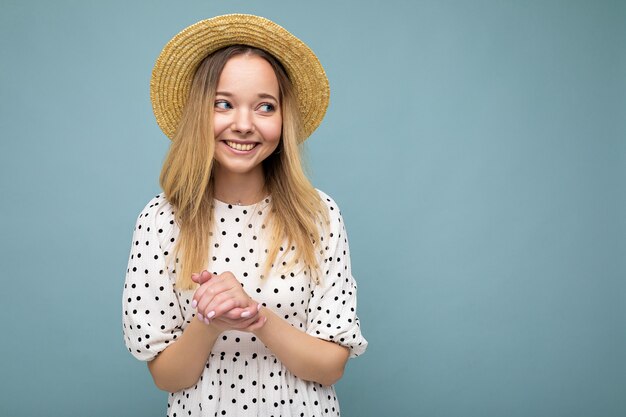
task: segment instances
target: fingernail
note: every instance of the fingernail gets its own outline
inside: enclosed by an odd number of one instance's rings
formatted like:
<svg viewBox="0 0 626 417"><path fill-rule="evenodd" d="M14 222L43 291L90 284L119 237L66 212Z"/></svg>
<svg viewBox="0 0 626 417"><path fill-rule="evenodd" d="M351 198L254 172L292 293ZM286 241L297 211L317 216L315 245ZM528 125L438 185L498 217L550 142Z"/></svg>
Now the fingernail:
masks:
<svg viewBox="0 0 626 417"><path fill-rule="evenodd" d="M245 311L241 313L241 317L244 318L249 317L251 313L249 311Z"/></svg>
<svg viewBox="0 0 626 417"><path fill-rule="evenodd" d="M196 303L198 302L194 299L191 304L193 308L196 308L198 303Z"/></svg>
<svg viewBox="0 0 626 417"><path fill-rule="evenodd" d="M261 307L262 309L262 305L260 302L257 306L257 311L260 311Z"/></svg>
<svg viewBox="0 0 626 417"><path fill-rule="evenodd" d="M204 323L208 325L209 323L210 325L210 321L209 319L205 317L204 319Z"/></svg>
<svg viewBox="0 0 626 417"><path fill-rule="evenodd" d="M200 314L199 313L195 316L201 321L204 321L204 317Z"/></svg>
<svg viewBox="0 0 626 417"><path fill-rule="evenodd" d="M206 317L209 319L215 316L215 312L214 311L210 311L207 315Z"/></svg>

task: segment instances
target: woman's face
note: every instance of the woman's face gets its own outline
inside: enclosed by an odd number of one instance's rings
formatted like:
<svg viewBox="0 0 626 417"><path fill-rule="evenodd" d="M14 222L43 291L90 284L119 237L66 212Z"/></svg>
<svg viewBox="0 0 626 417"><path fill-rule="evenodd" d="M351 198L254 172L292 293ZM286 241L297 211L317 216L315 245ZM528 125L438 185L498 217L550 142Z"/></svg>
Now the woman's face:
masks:
<svg viewBox="0 0 626 417"><path fill-rule="evenodd" d="M262 161L272 154L279 144L282 128L282 118L279 100L279 85L275 74L270 64L264 59L255 55L236 55L229 60L224 67L218 82L214 107L215 158L219 174L262 175Z"/></svg>

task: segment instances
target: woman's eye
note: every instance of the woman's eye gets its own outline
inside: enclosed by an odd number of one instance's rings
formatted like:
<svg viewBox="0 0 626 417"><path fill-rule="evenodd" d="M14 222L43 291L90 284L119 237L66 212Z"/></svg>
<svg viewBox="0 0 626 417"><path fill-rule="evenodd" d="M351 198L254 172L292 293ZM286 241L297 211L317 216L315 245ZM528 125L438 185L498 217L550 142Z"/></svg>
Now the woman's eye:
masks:
<svg viewBox="0 0 626 417"><path fill-rule="evenodd" d="M263 112L271 112L275 110L275 106L273 104L269 103L264 103L259 106L259 110Z"/></svg>
<svg viewBox="0 0 626 417"><path fill-rule="evenodd" d="M231 109L232 107L229 102L228 102L224 100L217 100L215 103L215 108L226 110Z"/></svg>

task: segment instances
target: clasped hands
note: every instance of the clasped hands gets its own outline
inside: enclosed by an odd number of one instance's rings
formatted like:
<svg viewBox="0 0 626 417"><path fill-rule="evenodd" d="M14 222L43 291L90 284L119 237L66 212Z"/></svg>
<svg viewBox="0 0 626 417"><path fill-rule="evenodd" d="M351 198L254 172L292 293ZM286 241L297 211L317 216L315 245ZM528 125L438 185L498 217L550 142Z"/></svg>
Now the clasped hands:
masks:
<svg viewBox="0 0 626 417"><path fill-rule="evenodd" d="M251 298L244 290L241 284L231 272L226 272L216 275L206 271L192 274L192 280L199 285L194 294L191 305L196 309L196 317L208 325L214 326L221 331L229 330L252 331L259 329L265 324L266 318L259 313L262 305Z"/></svg>

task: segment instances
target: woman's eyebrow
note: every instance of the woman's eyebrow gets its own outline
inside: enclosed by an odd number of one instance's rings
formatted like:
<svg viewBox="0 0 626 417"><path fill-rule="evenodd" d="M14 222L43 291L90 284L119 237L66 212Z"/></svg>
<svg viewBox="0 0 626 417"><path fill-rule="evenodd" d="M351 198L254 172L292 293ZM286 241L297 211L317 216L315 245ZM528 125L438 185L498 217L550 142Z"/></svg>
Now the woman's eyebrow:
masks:
<svg viewBox="0 0 626 417"><path fill-rule="evenodd" d="M267 99L271 99L277 102L280 101L272 95L271 94L263 93L259 93L257 96L260 98ZM235 95L227 91L216 91L216 96L221 96L232 97Z"/></svg>
<svg viewBox="0 0 626 417"><path fill-rule="evenodd" d="M277 102L278 102L278 98L277 100L273 95L264 93L261 93L257 95L260 98L271 99Z"/></svg>

